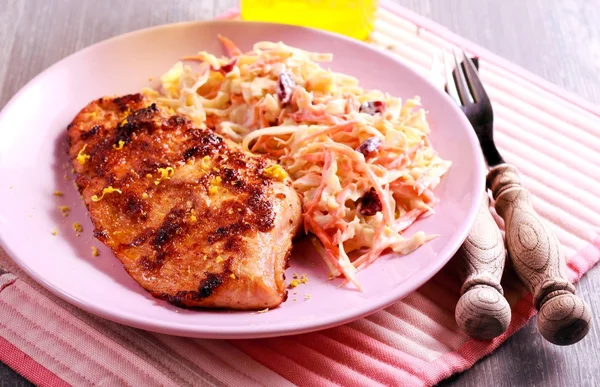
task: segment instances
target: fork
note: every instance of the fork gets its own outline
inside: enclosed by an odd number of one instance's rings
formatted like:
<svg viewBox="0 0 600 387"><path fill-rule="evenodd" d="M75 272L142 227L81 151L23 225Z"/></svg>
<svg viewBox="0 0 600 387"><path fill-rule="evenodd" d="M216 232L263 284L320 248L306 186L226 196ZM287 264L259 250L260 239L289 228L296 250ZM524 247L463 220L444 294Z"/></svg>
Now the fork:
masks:
<svg viewBox="0 0 600 387"><path fill-rule="evenodd" d="M495 209L505 222L506 245L516 273L533 295L535 308L539 311L537 319L538 330L546 340L558 345L569 345L579 341L588 333L591 323L590 308L585 301L575 295L575 287L566 277L566 262L558 240L547 224L535 211L531 204L530 193L522 186L520 175L516 167L505 162L495 145L493 137L493 113L492 106L479 77L476 67L463 51L461 62L454 51L454 69L448 76L448 92L457 102L473 126L489 168L487 184L495 200ZM450 67L446 64L447 72Z"/></svg>
<svg viewBox="0 0 600 387"><path fill-rule="evenodd" d="M461 288L461 296L455 308L455 320L462 331L473 338L483 340L490 340L506 331L510 323L511 317L511 309L505 298L500 282L505 264L506 252L502 235L490 212L490 203L488 194L486 189L482 194L477 214L475 220L467 237L457 253L459 271L463 284ZM444 64L448 73L446 77L448 81L446 89L449 95L453 96L453 80L450 66L447 62L446 53L444 53ZM474 65L478 67L477 58ZM458 105L462 107L458 98Z"/></svg>

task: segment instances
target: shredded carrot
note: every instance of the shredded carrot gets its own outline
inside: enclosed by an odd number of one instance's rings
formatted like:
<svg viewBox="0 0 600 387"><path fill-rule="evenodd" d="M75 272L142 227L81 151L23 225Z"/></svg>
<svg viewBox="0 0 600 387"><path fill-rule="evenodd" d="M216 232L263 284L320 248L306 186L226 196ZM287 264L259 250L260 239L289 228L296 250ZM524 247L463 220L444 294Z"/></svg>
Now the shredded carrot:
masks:
<svg viewBox="0 0 600 387"><path fill-rule="evenodd" d="M225 49L230 57L242 55L242 51L229 39L219 34L218 38L223 45Z"/></svg>

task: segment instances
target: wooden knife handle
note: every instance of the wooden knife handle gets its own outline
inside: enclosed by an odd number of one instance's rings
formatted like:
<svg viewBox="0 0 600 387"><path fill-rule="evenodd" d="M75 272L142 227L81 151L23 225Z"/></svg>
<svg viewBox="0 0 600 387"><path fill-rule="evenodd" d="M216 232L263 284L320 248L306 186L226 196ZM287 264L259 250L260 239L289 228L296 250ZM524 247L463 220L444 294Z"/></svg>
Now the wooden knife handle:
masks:
<svg viewBox="0 0 600 387"><path fill-rule="evenodd" d="M506 253L502 235L490 212L488 195L485 191L482 196L480 206L475 221L467 238L459 250L458 255L461 277L464 282L461 291L461 297L458 302L455 311L455 318L458 326L473 339L489 340L500 335L507 329L511 319L511 309L503 294L503 290L500 283L505 263Z"/></svg>
<svg viewBox="0 0 600 387"><path fill-rule="evenodd" d="M579 341L588 333L591 323L590 307L580 298L575 295L575 286L566 278L566 262L557 238L546 223L535 211L530 202L530 194L521 184L518 170L514 166L503 164L491 169L488 175L487 183L496 201L495 207L499 215L504 219L507 245L509 254L516 272L533 295L535 308L539 311L537 322L540 333L549 341L558 345L569 345Z"/></svg>

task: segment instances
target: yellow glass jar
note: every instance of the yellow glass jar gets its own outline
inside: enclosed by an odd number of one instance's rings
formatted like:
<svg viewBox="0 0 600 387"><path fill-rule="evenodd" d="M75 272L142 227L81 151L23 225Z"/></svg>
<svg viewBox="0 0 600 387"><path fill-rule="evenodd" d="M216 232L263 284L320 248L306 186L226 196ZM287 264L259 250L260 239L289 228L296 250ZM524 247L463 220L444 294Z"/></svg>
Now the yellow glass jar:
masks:
<svg viewBox="0 0 600 387"><path fill-rule="evenodd" d="M241 0L241 15L244 20L273 22L317 28L335 32L362 40L366 39L373 28L378 0Z"/></svg>

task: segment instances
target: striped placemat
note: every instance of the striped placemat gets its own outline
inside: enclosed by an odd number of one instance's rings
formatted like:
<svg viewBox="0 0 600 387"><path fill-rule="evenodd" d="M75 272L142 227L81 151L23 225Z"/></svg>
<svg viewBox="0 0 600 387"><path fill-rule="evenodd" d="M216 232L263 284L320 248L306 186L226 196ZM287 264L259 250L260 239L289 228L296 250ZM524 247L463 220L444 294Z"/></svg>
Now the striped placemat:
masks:
<svg viewBox="0 0 600 387"><path fill-rule="evenodd" d="M512 323L505 335L488 342L472 340L459 331L454 320L454 306L459 297L459 284L452 268L448 266L421 288L385 310L353 323L315 333L273 339L226 341L181 338L137 330L104 320L88 314L54 297L22 273L0 249L0 298L0 359L37 385L142 385L146 386L219 385L336 385L431 385L455 373L466 369L495 349L534 315L531 298L508 269L502 282L513 313ZM497 144L508 161L517 165L534 197L535 209L552 224L569 258L568 275L575 281L600 259L600 239L597 235L596 224L600 214L600 204L595 200L600 194L595 167L600 161L600 109L564 92L429 21L397 6L385 2L378 12L378 22L369 42L397 55L416 70L443 84L443 76L434 58L444 49L459 46L480 57L480 73L494 104L497 121Z"/></svg>

